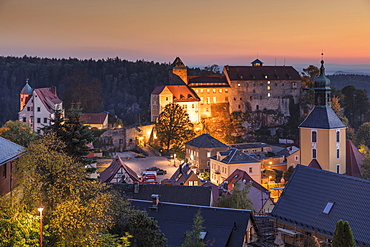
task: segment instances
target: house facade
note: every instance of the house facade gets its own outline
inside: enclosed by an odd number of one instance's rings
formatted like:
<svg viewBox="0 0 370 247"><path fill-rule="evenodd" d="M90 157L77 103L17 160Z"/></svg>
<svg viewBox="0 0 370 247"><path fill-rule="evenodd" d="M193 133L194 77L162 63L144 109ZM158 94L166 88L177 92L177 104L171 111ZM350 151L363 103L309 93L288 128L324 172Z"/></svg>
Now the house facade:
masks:
<svg viewBox="0 0 370 247"><path fill-rule="evenodd" d="M211 182L218 185L225 180L237 169L246 171L251 178L258 183L261 183L261 170L262 162L256 158L241 151L237 149L233 148L226 151L221 151L217 152L216 156L211 157L210 162L210 176Z"/></svg>
<svg viewBox="0 0 370 247"><path fill-rule="evenodd" d="M20 94L20 110L18 113L18 120L25 123L29 125L34 132L39 132L42 127L50 125L50 119L54 119L56 111L63 111L62 101L58 97L56 93L56 87L42 88L32 90L27 81Z"/></svg>
<svg viewBox="0 0 370 247"><path fill-rule="evenodd" d="M185 158L191 165L196 167L199 172L209 171L210 167L210 157L215 156L217 152L222 151L229 149L227 145L219 141L208 134L203 134L185 143Z"/></svg>
<svg viewBox="0 0 370 247"><path fill-rule="evenodd" d="M0 196L10 192L14 188L15 184L15 180L13 176L13 171L15 167L16 163L16 159L25 154L26 152L25 148L4 138L0 137Z"/></svg>
<svg viewBox="0 0 370 247"><path fill-rule="evenodd" d="M108 127L108 113L85 113L81 115L80 120L84 122L84 125L86 125L90 126L91 129L107 129Z"/></svg>

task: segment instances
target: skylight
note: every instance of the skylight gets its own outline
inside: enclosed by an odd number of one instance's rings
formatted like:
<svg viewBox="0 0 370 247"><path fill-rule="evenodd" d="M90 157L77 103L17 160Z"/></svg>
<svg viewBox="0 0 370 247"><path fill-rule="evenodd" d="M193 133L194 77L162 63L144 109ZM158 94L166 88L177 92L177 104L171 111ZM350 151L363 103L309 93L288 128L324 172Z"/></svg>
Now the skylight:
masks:
<svg viewBox="0 0 370 247"><path fill-rule="evenodd" d="M329 214L334 204L334 202L328 202L326 206L323 211L324 214Z"/></svg>
<svg viewBox="0 0 370 247"><path fill-rule="evenodd" d="M199 235L200 240L204 240L206 236L207 232L200 232L200 237Z"/></svg>

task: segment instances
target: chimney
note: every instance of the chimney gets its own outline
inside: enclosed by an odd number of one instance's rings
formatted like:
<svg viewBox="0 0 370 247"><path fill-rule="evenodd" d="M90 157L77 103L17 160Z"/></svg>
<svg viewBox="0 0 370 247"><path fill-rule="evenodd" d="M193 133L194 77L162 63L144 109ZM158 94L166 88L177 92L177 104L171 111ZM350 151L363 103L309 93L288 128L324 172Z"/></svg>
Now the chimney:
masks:
<svg viewBox="0 0 370 247"><path fill-rule="evenodd" d="M158 208L159 200L159 194L153 194L151 195L152 201L152 208Z"/></svg>
<svg viewBox="0 0 370 247"><path fill-rule="evenodd" d="M56 94L56 88L57 87L53 86L51 88L50 86L50 90L55 96Z"/></svg>

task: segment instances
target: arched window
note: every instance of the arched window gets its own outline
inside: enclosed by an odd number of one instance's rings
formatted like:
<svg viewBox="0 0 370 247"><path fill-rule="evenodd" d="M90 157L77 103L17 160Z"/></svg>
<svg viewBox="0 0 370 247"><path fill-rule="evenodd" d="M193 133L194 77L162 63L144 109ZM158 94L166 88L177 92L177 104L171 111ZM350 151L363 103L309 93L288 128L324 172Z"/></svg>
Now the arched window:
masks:
<svg viewBox="0 0 370 247"><path fill-rule="evenodd" d="M316 149L312 149L312 158L315 159L316 159L317 155L317 153Z"/></svg>
<svg viewBox="0 0 370 247"><path fill-rule="evenodd" d="M341 131L337 130L336 135L336 141L337 143L340 142L340 132Z"/></svg>
<svg viewBox="0 0 370 247"><path fill-rule="evenodd" d="M311 136L311 141L313 142L317 142L317 132L316 131L312 131Z"/></svg>

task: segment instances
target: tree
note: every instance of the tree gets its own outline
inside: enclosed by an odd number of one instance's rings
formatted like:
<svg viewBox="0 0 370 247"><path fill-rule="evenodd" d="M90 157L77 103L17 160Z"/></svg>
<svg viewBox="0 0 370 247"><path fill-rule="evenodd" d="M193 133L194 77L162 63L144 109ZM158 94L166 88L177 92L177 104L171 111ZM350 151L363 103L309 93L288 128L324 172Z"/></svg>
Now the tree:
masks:
<svg viewBox="0 0 370 247"><path fill-rule="evenodd" d="M239 189L240 185L241 184L237 183L232 191L231 195L227 196L226 194L223 194L219 197L217 205L219 207L242 209L244 209L253 210L252 203L250 199L248 197L250 186L251 188L251 183L248 183L245 187L245 188L241 190Z"/></svg>
<svg viewBox="0 0 370 247"><path fill-rule="evenodd" d="M12 121L10 120L5 123L0 129L0 136L13 142L25 147L27 147L30 142L36 138L36 135L28 125L22 122L15 120L17 121Z"/></svg>
<svg viewBox="0 0 370 247"><path fill-rule="evenodd" d="M364 158L362 165L361 163L362 173L361 171L362 178L370 180L370 156L369 154L365 154L365 160Z"/></svg>
<svg viewBox="0 0 370 247"><path fill-rule="evenodd" d="M356 245L352 231L352 230L349 225L348 221L344 221L340 220L336 223L336 227L334 232L334 236L332 242L332 246L335 247L355 247Z"/></svg>
<svg viewBox="0 0 370 247"><path fill-rule="evenodd" d="M341 105L339 101L339 97L338 96L334 96L331 100L331 106L334 111L341 121L346 125L348 125L348 119L342 114L343 108L341 108Z"/></svg>
<svg viewBox="0 0 370 247"><path fill-rule="evenodd" d="M204 230L204 228L202 225L204 222L204 220L202 216L201 215L201 211L199 210L193 219L193 225L191 230L189 230L185 233L185 237L184 242L181 246L182 247L202 247L206 246L203 241L200 237L201 232L205 231Z"/></svg>
<svg viewBox="0 0 370 247"><path fill-rule="evenodd" d="M150 218L149 219L145 213L139 213L132 216L129 220L126 231L133 237L129 239L132 247L156 247L165 246L167 240L164 235L160 230L158 226L156 221Z"/></svg>
<svg viewBox="0 0 370 247"><path fill-rule="evenodd" d="M189 116L185 110L179 105L174 103L172 103L167 105L159 116L157 120L155 128L157 132L157 136L161 143L165 145L168 151L174 144L182 148L185 142L193 137L195 134L193 130L193 125L190 121Z"/></svg>
<svg viewBox="0 0 370 247"><path fill-rule="evenodd" d="M47 227L49 235L45 237L45 241L52 246L100 246L103 237L102 233L106 233L113 226L117 224L117 216L122 213L116 211L111 205L116 205L120 199L108 191L106 185L88 179L85 168L83 164L75 163L75 159L71 158L64 152L65 148L65 144L56 137L55 134L44 134L40 139L31 143L27 149L28 153L20 158L17 165L16 176L19 177L16 198L20 205L24 205L25 212L33 212L38 207L41 197L44 208L44 225Z"/></svg>
<svg viewBox="0 0 370 247"><path fill-rule="evenodd" d="M302 87L305 88L314 88L314 85L312 80L316 77L319 76L319 72L320 72L319 68L313 65L308 65L310 66L304 69L301 75L302 81Z"/></svg>
<svg viewBox="0 0 370 247"><path fill-rule="evenodd" d="M291 176L294 171L294 167L293 166L289 166L289 168L283 173L283 177L286 183L287 182L288 182Z"/></svg>
<svg viewBox="0 0 370 247"><path fill-rule="evenodd" d="M362 144L362 145L366 145L369 149L370 147L370 122L366 122L368 123L364 123L361 125L356 133L355 141L357 145L358 146Z"/></svg>
<svg viewBox="0 0 370 247"><path fill-rule="evenodd" d="M61 112L57 112L54 119L52 121L53 124L42 129L46 133L55 133L65 144L64 148L66 153L70 156L74 158L78 162L85 164L90 164L91 160L85 157L91 150L87 145L91 143L97 139L94 135L93 130L89 129L89 127L84 125L80 118L82 114L82 110L78 104L74 104L66 113L66 118L64 119Z"/></svg>

